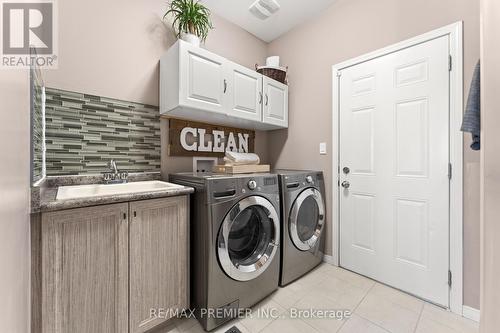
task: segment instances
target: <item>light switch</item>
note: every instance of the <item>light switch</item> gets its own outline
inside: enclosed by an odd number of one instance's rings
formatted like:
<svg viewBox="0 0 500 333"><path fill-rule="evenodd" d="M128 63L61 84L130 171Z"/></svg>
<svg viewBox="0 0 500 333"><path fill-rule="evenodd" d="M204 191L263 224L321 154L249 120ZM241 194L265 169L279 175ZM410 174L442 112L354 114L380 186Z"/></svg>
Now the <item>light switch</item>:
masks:
<svg viewBox="0 0 500 333"><path fill-rule="evenodd" d="M327 153L327 146L325 142L323 142L319 144L320 155L326 155Z"/></svg>

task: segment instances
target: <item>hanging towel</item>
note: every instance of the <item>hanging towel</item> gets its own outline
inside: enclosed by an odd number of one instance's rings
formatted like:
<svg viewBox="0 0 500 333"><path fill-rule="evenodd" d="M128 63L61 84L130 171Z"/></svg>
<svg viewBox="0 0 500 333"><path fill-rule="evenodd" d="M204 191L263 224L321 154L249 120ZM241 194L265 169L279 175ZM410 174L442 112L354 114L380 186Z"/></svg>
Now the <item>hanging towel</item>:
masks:
<svg viewBox="0 0 500 333"><path fill-rule="evenodd" d="M239 153L230 151L226 151L226 155L224 158L225 164L234 166L235 165L255 165L260 163L260 159L258 155L253 153Z"/></svg>
<svg viewBox="0 0 500 333"><path fill-rule="evenodd" d="M481 108L480 103L480 62L478 62L475 68L472 80L467 103L466 109L464 114L463 123L461 129L464 132L468 132L472 134L473 143L471 145L471 149L476 150L480 150L480 112Z"/></svg>

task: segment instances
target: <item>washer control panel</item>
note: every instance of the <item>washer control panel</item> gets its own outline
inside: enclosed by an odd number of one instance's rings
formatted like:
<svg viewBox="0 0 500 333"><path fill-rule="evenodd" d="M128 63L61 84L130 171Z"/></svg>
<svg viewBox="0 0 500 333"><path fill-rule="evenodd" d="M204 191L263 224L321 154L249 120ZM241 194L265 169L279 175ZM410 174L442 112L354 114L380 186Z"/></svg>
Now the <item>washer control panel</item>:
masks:
<svg viewBox="0 0 500 333"><path fill-rule="evenodd" d="M257 182L254 180L250 180L247 185L250 190L255 190L257 187Z"/></svg>

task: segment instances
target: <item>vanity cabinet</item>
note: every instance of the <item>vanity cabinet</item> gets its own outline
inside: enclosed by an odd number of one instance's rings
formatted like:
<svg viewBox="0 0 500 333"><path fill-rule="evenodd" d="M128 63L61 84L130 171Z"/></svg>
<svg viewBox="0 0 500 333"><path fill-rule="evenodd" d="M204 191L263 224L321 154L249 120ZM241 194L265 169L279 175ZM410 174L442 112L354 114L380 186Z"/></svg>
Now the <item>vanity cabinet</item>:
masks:
<svg viewBox="0 0 500 333"><path fill-rule="evenodd" d="M168 309L188 309L188 298L188 254L189 248L188 239L187 196L135 202L130 203L130 262L130 294L130 333L145 332L169 319L172 313L168 313ZM151 316L151 309L163 310L158 317Z"/></svg>
<svg viewBox="0 0 500 333"><path fill-rule="evenodd" d="M268 130L284 128L288 128L288 86L264 76L252 69L247 68L206 50L179 40L160 58L160 113L165 116L259 130ZM265 105L265 99L271 104Z"/></svg>
<svg viewBox="0 0 500 333"><path fill-rule="evenodd" d="M189 307L188 236L188 196L171 197L42 213L41 240L41 282L42 333L135 332L145 332L169 319L168 309L185 309ZM151 316L153 310L166 311L158 317Z"/></svg>
<svg viewBox="0 0 500 333"><path fill-rule="evenodd" d="M42 333L113 332L126 332L128 328L128 203L67 210L42 214Z"/></svg>

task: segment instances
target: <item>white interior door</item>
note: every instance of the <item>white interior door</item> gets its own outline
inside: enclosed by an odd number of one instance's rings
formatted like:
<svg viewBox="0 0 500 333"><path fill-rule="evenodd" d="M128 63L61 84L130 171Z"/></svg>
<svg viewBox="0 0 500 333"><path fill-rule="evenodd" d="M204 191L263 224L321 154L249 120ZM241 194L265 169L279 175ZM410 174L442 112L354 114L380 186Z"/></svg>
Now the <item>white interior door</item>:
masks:
<svg viewBox="0 0 500 333"><path fill-rule="evenodd" d="M340 83L340 181L346 187L340 187L340 260L341 266L444 306L449 306L448 272L449 268L449 69L449 37L445 36L341 70Z"/></svg>

